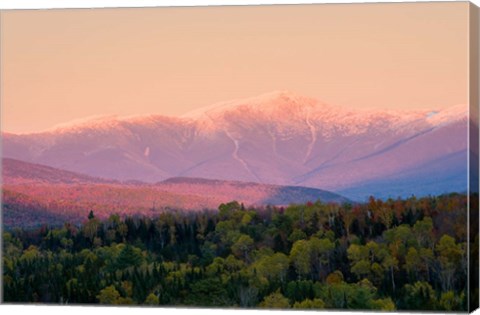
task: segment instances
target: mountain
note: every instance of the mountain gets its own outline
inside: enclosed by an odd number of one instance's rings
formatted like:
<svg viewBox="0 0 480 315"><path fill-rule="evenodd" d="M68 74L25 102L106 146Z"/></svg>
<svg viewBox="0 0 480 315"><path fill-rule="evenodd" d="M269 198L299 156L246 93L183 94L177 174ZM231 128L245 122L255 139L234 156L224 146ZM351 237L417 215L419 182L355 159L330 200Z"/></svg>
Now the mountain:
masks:
<svg viewBox="0 0 480 315"><path fill-rule="evenodd" d="M271 185L233 181L215 180L196 178L172 178L158 183L126 182L112 181L12 159L2 159L4 223L8 226L29 226L44 223L53 224L68 221L77 222L85 218L92 209L98 216L104 218L113 213L126 214L140 214L151 216L166 209L187 210L216 210L220 204L235 200L249 206L261 207L268 205L284 206L315 201L344 203L350 201L337 194L313 188Z"/></svg>
<svg viewBox="0 0 480 315"><path fill-rule="evenodd" d="M351 201L346 198L331 192L318 189L298 186L285 186L234 181L216 180L197 178L188 178L179 177L175 178L171 178L154 185L165 191L187 194L196 194L202 196L211 196L226 202L233 200L256 206L273 205L286 206L294 203L297 204L317 201L343 203Z"/></svg>
<svg viewBox="0 0 480 315"><path fill-rule="evenodd" d="M105 117L59 126L41 133L20 135L3 134L3 156L90 175L117 180L139 180L153 183L173 177L186 177L251 182L289 186L305 186L344 193L348 197L362 200L369 196L390 197L433 194L466 190L467 158L467 105L459 105L441 110L414 110L406 111L349 109L330 105L286 91L278 91L252 98L219 103L175 118L156 115L141 117Z"/></svg>
<svg viewBox="0 0 480 315"><path fill-rule="evenodd" d="M23 161L7 158L2 158L2 178L4 184L19 184L21 185L30 183L65 184L83 184L118 183L117 181L109 180L76 173L57 169L43 165L28 163Z"/></svg>

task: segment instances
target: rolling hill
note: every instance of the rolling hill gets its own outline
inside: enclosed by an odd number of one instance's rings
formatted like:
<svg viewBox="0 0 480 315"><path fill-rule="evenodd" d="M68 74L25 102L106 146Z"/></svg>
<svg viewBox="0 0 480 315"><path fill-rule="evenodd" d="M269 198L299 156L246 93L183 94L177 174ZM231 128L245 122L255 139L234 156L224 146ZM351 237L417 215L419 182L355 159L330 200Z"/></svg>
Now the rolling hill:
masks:
<svg viewBox="0 0 480 315"><path fill-rule="evenodd" d="M134 215L135 214L154 216L160 212L168 209L189 211L216 210L220 204L235 200L249 206L261 206L271 205L284 206L294 203L301 203L318 201L343 203L349 200L337 194L312 188L271 185L233 181L213 180L194 178L173 178L157 183L127 182L111 181L12 159L3 159L3 197L4 223L7 227L16 226L28 226L42 224L53 224L67 220L78 222L86 218L90 210L94 211L98 217L104 218L114 213Z"/></svg>

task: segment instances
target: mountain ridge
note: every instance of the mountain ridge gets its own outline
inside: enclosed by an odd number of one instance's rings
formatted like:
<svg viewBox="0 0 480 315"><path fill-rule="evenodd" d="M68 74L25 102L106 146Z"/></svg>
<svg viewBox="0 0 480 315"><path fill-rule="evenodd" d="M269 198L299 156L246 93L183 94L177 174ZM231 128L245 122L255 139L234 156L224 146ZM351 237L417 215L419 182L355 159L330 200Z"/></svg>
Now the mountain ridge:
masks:
<svg viewBox="0 0 480 315"><path fill-rule="evenodd" d="M385 115L408 116L414 114L432 117L448 113L452 116L465 116L467 108L465 104L458 104L440 109L436 108L417 110L405 109L401 110L395 109L365 108L357 108L342 106L333 106L310 97L302 96L287 90L278 90L259 95L254 97L236 99L228 101L218 102L208 106L201 107L178 116L171 116L159 114L131 115L124 116L116 115L96 115L73 120L59 124L41 131L29 133L20 133L2 132L2 135L17 135L21 136L30 135L36 135L46 133L53 133L62 131L77 130L83 128L90 128L102 126L112 127L112 124L125 123L143 123L149 120L167 120L188 122L192 120L198 120L209 113L216 112L226 112L238 109L245 106L259 110L265 110L272 111L279 104L277 100L282 99L296 103L301 107L319 108L319 107L349 115L356 113L360 113L364 115Z"/></svg>
<svg viewBox="0 0 480 315"><path fill-rule="evenodd" d="M413 110L407 111L348 109L325 104L312 98L300 96L287 91L278 91L251 98L222 102L180 117L171 117L156 115L101 119L48 132L26 135L11 135L4 138L4 156L47 165L85 174L117 180L139 180L153 183L172 177L192 177L272 184L285 186L296 185L338 191L358 186L363 182L381 181L428 163L451 153L466 150L467 105L458 105L441 110ZM395 195L383 185L363 193L364 197L372 194ZM412 186L411 193L423 194L438 191L438 187ZM445 165L446 170L460 169L459 165ZM448 183L441 183L442 189L448 192ZM459 191L463 187L451 187Z"/></svg>

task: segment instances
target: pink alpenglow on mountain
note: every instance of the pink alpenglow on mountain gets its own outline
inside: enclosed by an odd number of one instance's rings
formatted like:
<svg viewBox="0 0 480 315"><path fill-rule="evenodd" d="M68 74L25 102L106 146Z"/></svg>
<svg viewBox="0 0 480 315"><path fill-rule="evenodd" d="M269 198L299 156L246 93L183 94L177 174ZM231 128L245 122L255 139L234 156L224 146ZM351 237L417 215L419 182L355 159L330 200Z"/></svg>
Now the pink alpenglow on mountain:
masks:
<svg viewBox="0 0 480 315"><path fill-rule="evenodd" d="M104 117L60 126L40 133L17 135L4 133L3 156L97 177L123 181L134 180L153 183L174 177L197 178L251 182L267 184L310 187L337 192L352 199L363 200L368 196L393 197L467 191L467 105L458 105L444 109L398 111L374 109L354 109L333 106L286 91L277 91L256 97L219 103L179 117L152 116L134 117Z"/></svg>
<svg viewBox="0 0 480 315"><path fill-rule="evenodd" d="M111 214L154 216L165 210L195 211L216 210L221 204L236 201L247 207L255 206L259 209L268 205L278 207L317 201L341 204L351 201L335 193L314 188L271 185L257 183L193 178L173 178L154 184L138 182L121 182L93 177L37 164L33 164L4 157L2 161L2 183L4 208L4 222L7 227L22 226L37 226L41 224L62 223L62 219L80 223L91 209L101 218L106 218Z"/></svg>

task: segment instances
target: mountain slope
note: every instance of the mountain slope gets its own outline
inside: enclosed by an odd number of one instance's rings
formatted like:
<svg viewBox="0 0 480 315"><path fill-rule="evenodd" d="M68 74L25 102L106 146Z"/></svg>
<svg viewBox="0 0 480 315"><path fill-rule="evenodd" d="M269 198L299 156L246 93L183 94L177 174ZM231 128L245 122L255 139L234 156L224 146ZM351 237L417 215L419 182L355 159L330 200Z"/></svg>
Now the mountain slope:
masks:
<svg viewBox="0 0 480 315"><path fill-rule="evenodd" d="M173 178L155 184L139 183L125 183L105 180L41 165L10 159L3 159L2 164L3 174L2 178L4 221L7 226L21 226L36 225L40 222L50 224L67 219L71 221L79 221L85 218L92 209L99 217L106 217L112 213L154 215L166 209L197 211L205 209L216 210L220 204L235 200L249 206L264 206L269 205L286 206L293 203L303 203L316 201L341 203L350 201L337 194L313 188L281 186L233 181L211 180L195 178Z"/></svg>
<svg viewBox="0 0 480 315"><path fill-rule="evenodd" d="M421 165L426 175L436 162L456 152L466 151L467 106L459 105L439 111L427 110L399 111L373 110L360 110L336 107L285 91L278 91L248 99L219 103L176 118L156 116L122 118L108 117L62 126L42 133L26 135L4 135L3 150L4 156L105 178L156 182L172 177L196 177L200 178L243 181L282 185L297 185L337 191L355 190L356 198L364 198L375 192L384 195L396 195L396 190L388 186L388 181L409 174L404 180L413 184L399 196L414 194L423 195L435 192L462 191L466 189L461 180L452 184L448 181L454 171L456 177L467 176L461 171L467 162L466 156L441 165L446 169L444 178L440 175L434 186L430 184L419 184L418 175L413 171ZM362 188L366 182L370 187Z"/></svg>
<svg viewBox="0 0 480 315"><path fill-rule="evenodd" d="M61 184L74 184L87 183L92 184L97 183L117 183L112 180L103 179L90 176L62 170L42 165L29 163L23 161L7 158L2 158L2 175L3 183L12 184L38 183Z"/></svg>

